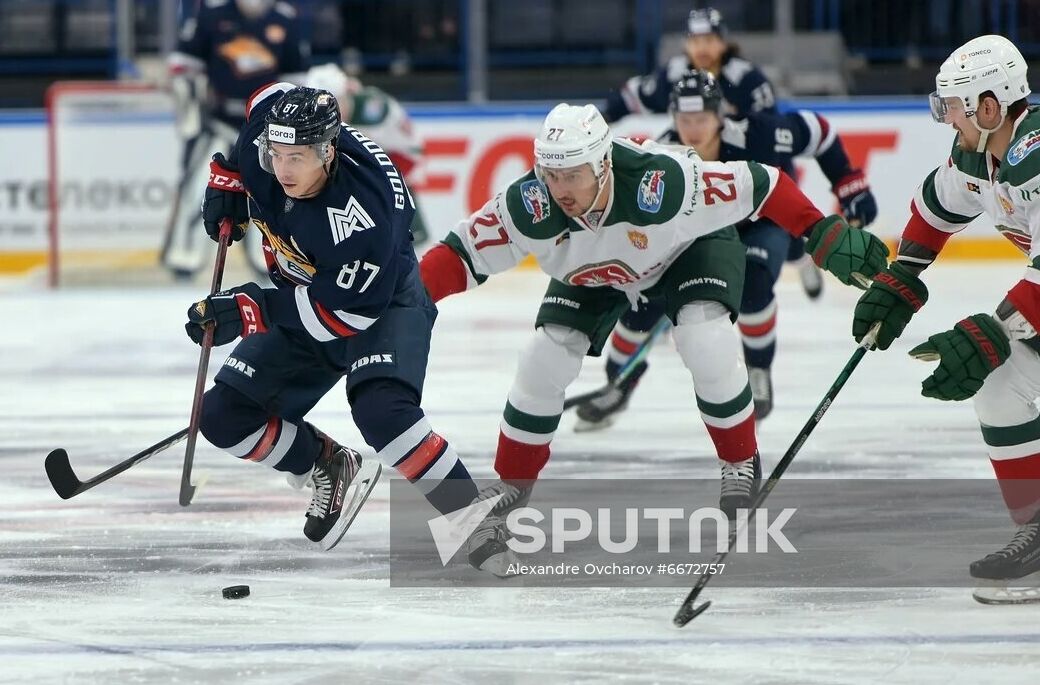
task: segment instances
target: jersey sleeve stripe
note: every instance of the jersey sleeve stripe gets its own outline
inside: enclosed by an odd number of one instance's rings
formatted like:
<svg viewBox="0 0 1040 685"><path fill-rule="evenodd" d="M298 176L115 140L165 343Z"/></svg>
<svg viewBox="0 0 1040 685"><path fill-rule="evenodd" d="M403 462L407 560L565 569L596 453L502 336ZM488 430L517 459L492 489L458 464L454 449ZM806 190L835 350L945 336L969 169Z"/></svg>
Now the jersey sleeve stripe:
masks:
<svg viewBox="0 0 1040 685"><path fill-rule="evenodd" d="M477 272L461 238L453 232L448 234L442 242L459 255L466 266L467 289L469 289L483 283L488 277Z"/></svg>
<svg viewBox="0 0 1040 685"><path fill-rule="evenodd" d="M917 208L925 220L934 227L942 229L970 223L975 217L962 215L948 210L942 206L937 193L935 181L938 169L931 172L916 192L914 200Z"/></svg>
<svg viewBox="0 0 1040 685"><path fill-rule="evenodd" d="M316 340L320 342L328 342L357 333L341 324L334 328L324 318L319 318L320 304L312 303L307 286L297 286L294 291L298 314L305 330Z"/></svg>
<svg viewBox="0 0 1040 685"><path fill-rule="evenodd" d="M772 167L772 175L766 167L754 162L746 162L752 177L753 185L752 210L753 214L757 216L758 211L766 200L776 184L776 179L775 175L780 172Z"/></svg>
<svg viewBox="0 0 1040 685"><path fill-rule="evenodd" d="M819 154L821 143L824 139L824 132L820 121L814 113L806 110L799 110L798 113L804 122L809 133L809 139L804 150L801 154L814 157Z"/></svg>

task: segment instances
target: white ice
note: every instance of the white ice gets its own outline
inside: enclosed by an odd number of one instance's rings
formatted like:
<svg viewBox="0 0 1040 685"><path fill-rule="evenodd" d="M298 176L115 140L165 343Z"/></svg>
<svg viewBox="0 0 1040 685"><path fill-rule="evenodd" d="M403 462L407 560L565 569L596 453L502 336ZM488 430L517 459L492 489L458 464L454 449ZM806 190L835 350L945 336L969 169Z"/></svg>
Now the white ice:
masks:
<svg viewBox="0 0 1040 685"><path fill-rule="evenodd" d="M977 605L964 589L836 590L707 588L714 607L681 631L670 624L683 589L391 589L387 569L388 487L382 482L343 543L329 554L314 550L300 534L308 495L289 489L281 477L200 443L195 472L210 475L190 509L176 504L182 449L171 450L70 501L62 501L50 490L42 458L55 447L67 448L78 473L93 474L186 425L199 350L182 334L183 313L202 288L168 288L138 290L18 291L0 295L0 435L0 584L0 683L143 683L202 682L297 683L547 683L642 682L803 683L1035 683L1040 672L1040 608ZM907 357L909 347L971 313L991 311L1020 273L1021 265L1006 262L985 266L934 266L927 275L933 298L890 351L869 353L788 473L818 477L993 477L970 403L943 403L919 397L918 383L931 368ZM424 404L437 430L454 442L476 476L490 476L498 422L520 347L530 332L545 278L520 271L441 304ZM562 423L546 477L716 477L717 464L693 404L688 376L670 342L655 349L650 370L624 419L606 433L576 435L569 415ZM776 411L759 429L767 469L776 462L855 347L848 332L856 292L829 279L822 301L809 303L790 273L780 284L779 353L775 367ZM348 444L362 446L340 387L319 404L309 419ZM601 361L589 359L575 390L601 383ZM222 600L220 588L242 582L253 588L248 600ZM231 348L215 350L213 371Z"/></svg>

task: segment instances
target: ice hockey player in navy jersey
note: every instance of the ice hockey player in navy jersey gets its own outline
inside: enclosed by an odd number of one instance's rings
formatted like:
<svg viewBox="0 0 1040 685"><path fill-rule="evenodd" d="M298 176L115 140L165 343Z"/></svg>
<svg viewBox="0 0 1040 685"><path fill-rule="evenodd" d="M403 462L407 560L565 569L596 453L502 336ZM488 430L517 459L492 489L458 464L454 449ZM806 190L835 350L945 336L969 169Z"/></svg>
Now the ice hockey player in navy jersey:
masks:
<svg viewBox="0 0 1040 685"><path fill-rule="evenodd" d="M215 238L223 218L232 219L234 240L241 238L250 220L263 235L273 289L249 283L210 296L189 308L188 337L201 342L206 325L215 325L214 345L226 344L241 337L204 398L200 430L209 442L244 460L264 463L288 474L291 483L315 489L303 532L328 550L339 540L378 475L378 462L391 466L419 487L437 510L446 514L470 503L477 490L454 449L431 427L420 406L432 328L437 312L421 281L409 231L414 210L409 190L385 151L357 130L342 124L336 100L329 92L279 82L259 90L250 101L246 122L228 159L215 154L203 209L205 230ZM303 419L313 406L344 377L353 420L378 459L362 466L359 453L341 445Z"/></svg>
<svg viewBox="0 0 1040 685"><path fill-rule="evenodd" d="M772 85L759 67L738 54L738 47L727 40L728 30L722 14L715 8L690 11L687 21L687 35L684 54L675 56L652 74L632 77L617 90L609 94L604 115L609 123L631 114L646 113L663 113L668 111L670 94L673 86L688 70L697 69L709 71L719 84L724 101L723 114L742 117L748 114L777 112L777 103ZM787 260L797 265L803 288L810 298L815 299L822 294L823 280L819 270L805 254L804 240L790 240ZM794 177L794 168L786 161L779 167Z"/></svg>
<svg viewBox="0 0 1040 685"><path fill-rule="evenodd" d="M169 222L162 252L162 263L178 278L191 277L202 267L207 251L198 234L200 191L208 174L208 160L215 151L227 153L244 122L247 98L260 87L278 80L293 81L309 67L310 45L302 35L300 18L291 3L272 0L201 0L195 13L182 22L177 48L168 59L171 89L176 107L178 132L184 143L177 199ZM252 264L262 273L264 264L257 244L249 252Z"/></svg>
<svg viewBox="0 0 1040 685"><path fill-rule="evenodd" d="M706 161L750 160L779 167L790 166L792 157L814 157L830 183L849 225L866 226L877 216L876 203L863 172L852 168L840 141L826 119L813 112L802 110L786 114L751 114L741 119L722 115L722 95L715 79L706 71L690 71L676 83L670 94L673 127L660 137L661 142L692 146ZM771 367L775 354L777 305L773 288L788 251L789 234L768 219L738 223L739 234L747 249L743 294L738 319L757 418L766 418L773 406ZM608 379L615 378L621 367L664 314L663 309L643 303L638 311L624 313L611 339L606 370ZM577 430L595 430L609 426L617 413L623 410L647 366L645 360L614 391L579 405Z"/></svg>

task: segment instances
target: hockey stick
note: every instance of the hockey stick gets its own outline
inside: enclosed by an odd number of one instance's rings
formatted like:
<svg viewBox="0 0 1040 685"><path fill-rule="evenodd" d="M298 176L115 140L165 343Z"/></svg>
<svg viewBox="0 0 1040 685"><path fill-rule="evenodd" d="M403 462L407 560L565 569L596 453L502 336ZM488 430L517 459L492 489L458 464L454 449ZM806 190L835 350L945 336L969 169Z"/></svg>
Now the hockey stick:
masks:
<svg viewBox="0 0 1040 685"><path fill-rule="evenodd" d="M182 507L190 505L197 487L191 483L191 472L201 417L202 401L215 329L213 325L207 325L202 343L191 412L179 494L179 502ZM230 218L225 218L220 221L219 244L211 284L210 295L214 294L220 289L232 226Z"/></svg>
<svg viewBox="0 0 1040 685"><path fill-rule="evenodd" d="M849 360L803 427L797 437L774 469L749 508L749 512L757 510L772 491L811 433L827 411L836 397L868 350L873 348L878 330L881 322L874 325L861 341ZM702 573L673 618L674 625L681 628L710 607L711 601L707 601L698 607L693 606L697 598L714 575L710 573ZM744 520L739 524L731 527L727 546L724 551L718 552L707 567L709 569L724 561L748 521Z"/></svg>
<svg viewBox="0 0 1040 685"><path fill-rule="evenodd" d="M67 451L63 449L56 449L49 453L45 460L45 469L53 488L62 499L69 499L104 482L162 451L182 441L188 434L189 429L185 428L151 446L101 473L85 481L80 480L72 469Z"/></svg>
<svg viewBox="0 0 1040 685"><path fill-rule="evenodd" d="M635 369L647 356L656 338L663 332L669 328L671 322L667 317L664 317L652 328L648 337L641 342L618 371L617 375L605 385L595 390L582 393L566 399L564 403L564 411L580 404L604 396L625 381L632 374Z"/></svg>

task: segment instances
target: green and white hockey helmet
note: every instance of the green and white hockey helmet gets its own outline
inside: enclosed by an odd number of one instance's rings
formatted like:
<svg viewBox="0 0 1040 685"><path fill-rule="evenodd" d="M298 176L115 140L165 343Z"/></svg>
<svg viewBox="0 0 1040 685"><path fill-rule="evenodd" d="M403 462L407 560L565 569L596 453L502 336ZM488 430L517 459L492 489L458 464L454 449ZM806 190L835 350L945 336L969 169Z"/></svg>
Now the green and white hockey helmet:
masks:
<svg viewBox="0 0 1040 685"><path fill-rule="evenodd" d="M589 164L597 178L602 180L612 149L612 135L609 127L595 105L574 106L566 104L559 104L551 110L534 142L535 172L540 177L540 169L563 169Z"/></svg>
<svg viewBox="0 0 1040 685"><path fill-rule="evenodd" d="M337 100L345 120L349 118L349 112L343 112L342 110L346 110L353 96L361 90L362 86L359 80L348 75L336 64L331 62L311 67L307 72L303 85L312 88L331 92Z"/></svg>
<svg viewBox="0 0 1040 685"><path fill-rule="evenodd" d="M987 91L992 92L1001 106L1002 114L1006 114L1009 105L1028 96L1031 92L1027 78L1027 65L1021 53L1009 39L999 35L986 35L972 39L954 51L942 64L936 78L936 90L930 97L932 115L937 122L948 123L949 112L962 109L967 117L973 117L977 109L980 96Z"/></svg>

